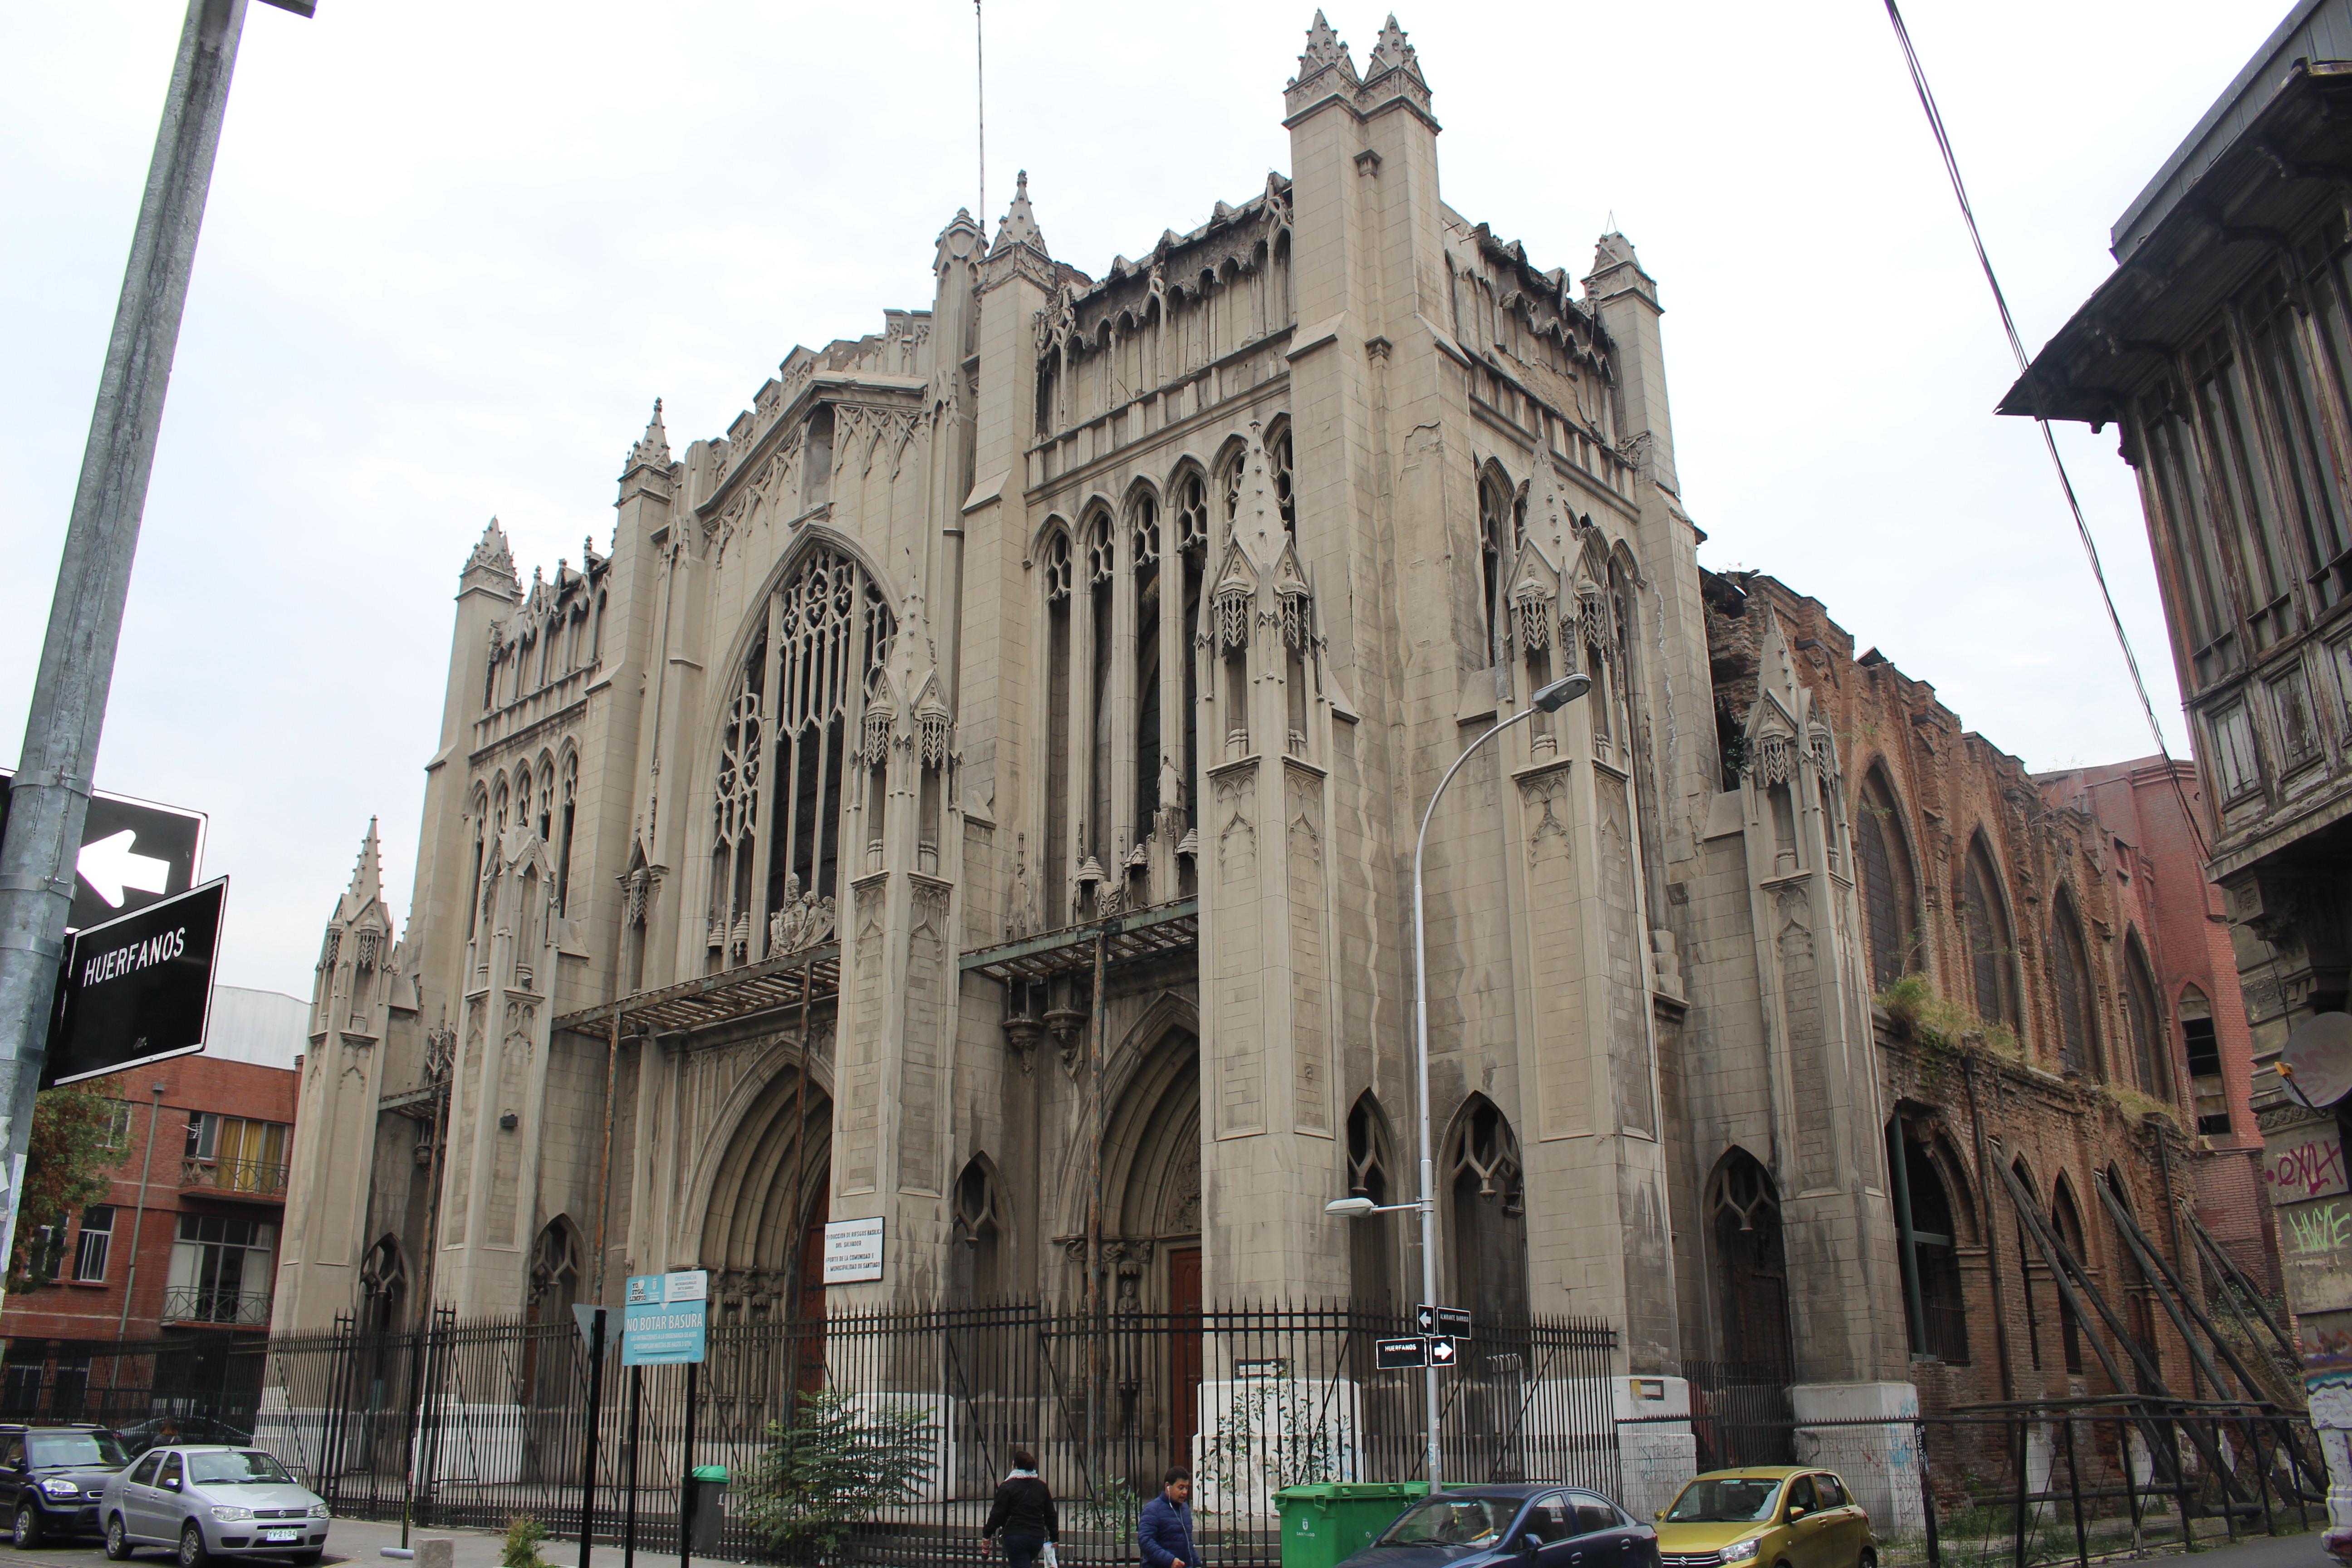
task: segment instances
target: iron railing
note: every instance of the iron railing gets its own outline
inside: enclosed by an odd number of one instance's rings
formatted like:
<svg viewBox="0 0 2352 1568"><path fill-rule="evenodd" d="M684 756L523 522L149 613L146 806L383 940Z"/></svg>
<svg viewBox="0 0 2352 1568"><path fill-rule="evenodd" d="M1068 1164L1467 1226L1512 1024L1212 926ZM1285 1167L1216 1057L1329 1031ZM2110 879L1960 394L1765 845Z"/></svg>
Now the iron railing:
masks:
<svg viewBox="0 0 2352 1568"><path fill-rule="evenodd" d="M271 1299L268 1289L252 1290L201 1286L167 1287L163 1296L160 1321L164 1324L194 1323L266 1329L270 1320Z"/></svg>
<svg viewBox="0 0 2352 1568"><path fill-rule="evenodd" d="M289 1168L287 1163L249 1160L214 1160L186 1158L182 1161L181 1190L212 1192L229 1195L282 1200L286 1193Z"/></svg>
<svg viewBox="0 0 2352 1568"><path fill-rule="evenodd" d="M686 1445L688 1369L643 1368L635 1461L627 1440L631 1378L614 1364L604 1379L595 1532L617 1540L634 1494L639 1547L676 1551L679 1479L689 1465L725 1464L734 1475L720 1555L790 1559L810 1552L778 1456L786 1433L830 1428L860 1444L894 1430L914 1457L898 1495L860 1510L850 1554L899 1564L977 1561L975 1537L1015 1446L1033 1449L1063 1509L1062 1559L1087 1566L1133 1561L1136 1510L1175 1464L1194 1471L1201 1527L1220 1564L1274 1564L1280 1558L1273 1493L1297 1481L1411 1479L1421 1474L1426 1420L1418 1373L1377 1370L1372 1342L1412 1330L1399 1319L1349 1310L1256 1309L1092 1316L1019 1304L941 1311L840 1313L817 1321L714 1323L694 1383L692 1452ZM568 1311L549 1321L459 1323L444 1314L425 1332L340 1331L272 1341L255 1436L346 1515L396 1518L413 1491L415 1518L429 1525L497 1527L529 1512L567 1536L579 1531L587 1381L586 1353ZM1560 1321L1482 1331L1447 1380L1440 1416L1450 1479L1615 1484L1614 1331L1597 1322Z"/></svg>

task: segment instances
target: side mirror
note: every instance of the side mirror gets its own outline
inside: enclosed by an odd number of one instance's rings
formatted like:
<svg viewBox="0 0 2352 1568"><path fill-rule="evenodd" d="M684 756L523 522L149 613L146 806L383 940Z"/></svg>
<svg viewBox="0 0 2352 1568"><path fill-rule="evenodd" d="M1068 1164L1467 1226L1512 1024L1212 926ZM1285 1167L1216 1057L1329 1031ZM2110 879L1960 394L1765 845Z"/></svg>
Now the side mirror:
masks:
<svg viewBox="0 0 2352 1568"><path fill-rule="evenodd" d="M1653 1518L1654 1522L1662 1524L1665 1520L1665 1510L1654 1510Z"/></svg>
<svg viewBox="0 0 2352 1568"><path fill-rule="evenodd" d="M1532 1552L1539 1550L1544 1543L1538 1535L1533 1532L1528 1532L1522 1535L1521 1550L1526 1552Z"/></svg>
<svg viewBox="0 0 2352 1568"><path fill-rule="evenodd" d="M163 1489L176 1491L181 1489L182 1484L181 1480L176 1478L164 1479L162 1483Z"/></svg>
<svg viewBox="0 0 2352 1568"><path fill-rule="evenodd" d="M1809 1510L1802 1506L1790 1506L1787 1511L1787 1519L1792 1522L1804 1517L1808 1514Z"/></svg>

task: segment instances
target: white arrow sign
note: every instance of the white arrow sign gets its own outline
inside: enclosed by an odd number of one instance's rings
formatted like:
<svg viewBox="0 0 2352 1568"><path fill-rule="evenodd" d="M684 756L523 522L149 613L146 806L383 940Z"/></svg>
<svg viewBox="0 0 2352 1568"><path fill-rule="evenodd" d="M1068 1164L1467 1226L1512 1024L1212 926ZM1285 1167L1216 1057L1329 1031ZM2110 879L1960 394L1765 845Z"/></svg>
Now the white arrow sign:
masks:
<svg viewBox="0 0 2352 1568"><path fill-rule="evenodd" d="M134 854L135 829L125 829L109 837L82 846L76 864L80 876L110 907L118 908L122 904L125 888L159 893L166 889L171 866L170 860Z"/></svg>

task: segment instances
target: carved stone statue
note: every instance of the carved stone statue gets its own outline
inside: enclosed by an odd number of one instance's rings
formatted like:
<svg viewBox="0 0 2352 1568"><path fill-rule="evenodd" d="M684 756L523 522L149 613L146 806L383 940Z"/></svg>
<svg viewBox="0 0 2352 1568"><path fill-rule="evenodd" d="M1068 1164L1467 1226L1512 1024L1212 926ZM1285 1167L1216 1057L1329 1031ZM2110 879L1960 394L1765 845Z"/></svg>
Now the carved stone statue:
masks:
<svg viewBox="0 0 2352 1568"><path fill-rule="evenodd" d="M769 950L772 955L780 955L795 951L803 944L800 939L801 924L800 881L796 874L790 874L782 903L769 916Z"/></svg>
<svg viewBox="0 0 2352 1568"><path fill-rule="evenodd" d="M829 895L819 900L813 891L803 896L803 905L806 914L801 935L802 946L814 946L831 940L836 927L835 900Z"/></svg>

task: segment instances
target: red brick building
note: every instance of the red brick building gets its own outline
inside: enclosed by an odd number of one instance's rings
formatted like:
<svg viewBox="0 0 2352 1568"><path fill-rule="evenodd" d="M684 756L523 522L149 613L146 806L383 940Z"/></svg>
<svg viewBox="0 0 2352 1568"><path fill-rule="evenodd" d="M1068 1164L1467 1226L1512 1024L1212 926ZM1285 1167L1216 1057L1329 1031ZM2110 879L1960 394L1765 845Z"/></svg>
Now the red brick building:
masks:
<svg viewBox="0 0 2352 1568"><path fill-rule="evenodd" d="M2240 989L2224 894L2204 878L2206 807L2194 763L2152 756L2132 762L2036 775L2047 801L2086 810L2115 837L2118 875L2137 883L2153 937L2148 948L2164 1005L2171 1014L2190 1100L2189 1130L2200 1217L2242 1269L2276 1290L2280 1286L2269 1205L2261 1198L2263 1142L2252 1108L2252 1042Z"/></svg>
<svg viewBox="0 0 2352 1568"><path fill-rule="evenodd" d="M2260 1144L2246 1107L2246 1032L2227 940L2179 813L2133 782L2146 773L2169 795L2161 770L2133 763L2038 779L1875 649L1861 652L1819 602L1759 572L1704 577L1718 721L1731 733L1784 656L1830 731L1843 775L1870 974L1881 1090L1900 1247L1910 1253L1905 1303L1912 1381L1927 1413L1989 1400L2060 1398L2110 1390L2102 1355L2128 1371L2128 1352L2103 1327L2072 1321L2039 1247L2027 1242L2011 1184L2075 1256L2166 1382L2189 1395L2198 1374L2137 1265L2102 1191L2116 1193L2158 1257L2198 1288L2203 1274L2173 1210L2184 1197L2258 1279L2277 1279L2254 1173ZM2223 1090L2184 1027L2200 1005L2219 1046Z"/></svg>
<svg viewBox="0 0 2352 1568"><path fill-rule="evenodd" d="M187 1403L177 1390L219 1389L230 1377L229 1352L267 1337L299 1081L294 1065L306 1039L308 1007L274 993L217 987L207 1051L99 1080L118 1109L110 1140L118 1154L110 1191L100 1202L45 1225L32 1214L20 1218L46 1240L47 1285L9 1295L0 1319L6 1359L0 1383L0 1417L95 1418L123 1426ZM138 1345L141 1354L117 1362L116 1346Z"/></svg>

